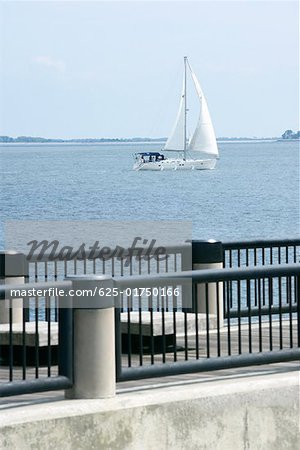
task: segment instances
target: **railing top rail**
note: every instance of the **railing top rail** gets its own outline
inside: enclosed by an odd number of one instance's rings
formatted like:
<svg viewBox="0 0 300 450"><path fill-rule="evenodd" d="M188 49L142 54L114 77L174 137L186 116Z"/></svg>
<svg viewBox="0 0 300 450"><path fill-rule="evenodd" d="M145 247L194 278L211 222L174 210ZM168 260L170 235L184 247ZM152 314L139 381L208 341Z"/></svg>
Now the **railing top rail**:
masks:
<svg viewBox="0 0 300 450"><path fill-rule="evenodd" d="M282 239L262 240L258 239L254 240L240 241L233 241L223 242L223 250L234 250L243 249L258 248L281 247L300 245L300 238L291 238L289 239Z"/></svg>
<svg viewBox="0 0 300 450"><path fill-rule="evenodd" d="M300 276L300 264L295 264L273 265L257 266L249 268L250 267L217 269L201 270L187 271L150 275L152 274L144 275L124 276L112 277L118 288L127 287L138 287L149 286L161 283L165 284L170 283L175 284L177 279L179 283L185 280L189 280L195 283L202 283L231 281L259 279L275 277ZM35 288L36 290L54 288L66 290L72 287L72 280L59 281L20 284L16 285L0 285L0 297L3 298L3 295L12 289L15 290L21 290L25 293ZM101 282L104 277L93 275L82 275L78 277L70 277L79 280L93 280Z"/></svg>
<svg viewBox="0 0 300 450"><path fill-rule="evenodd" d="M29 263L64 261L81 260L90 260L92 261L98 259L101 261L109 260L113 258L125 259L129 257L146 257L154 254L157 249L165 248L166 254L174 254L186 251L191 251L192 247L191 242L187 242L186 244L181 244L169 246L157 245L150 248L145 247L123 248L115 248L103 247L109 249L102 254L101 251L87 251L76 254L76 250L70 254L60 254L59 251L54 252L42 253L38 250L37 250L36 254L28 255L25 257Z"/></svg>
<svg viewBox="0 0 300 450"><path fill-rule="evenodd" d="M33 255L25 255L28 262L31 263L47 262L81 260L90 260L92 261L98 259L102 261L120 257L119 255L120 249L112 248L110 252L103 255L99 255L99 252L86 250L85 253L71 254L59 254L59 252L48 251L40 253L41 249L38 249ZM223 250L236 250L262 248L296 246L300 246L300 240L299 236L294 238L284 239L271 239L267 240L261 239L229 241L222 242ZM132 248L122 248L121 259L138 256L143 257L149 255L149 248L145 247L136 247ZM170 246L164 246L167 254L174 254L186 251L191 251L193 241ZM155 251L160 246L156 245L155 247L151 248L150 255L153 255Z"/></svg>
<svg viewBox="0 0 300 450"><path fill-rule="evenodd" d="M127 277L114 277L115 282L117 283L118 287L138 287L147 284L147 285L160 282L167 283L167 282L176 283L176 280L190 280L194 283L219 282L225 281L246 280L257 278L262 278L292 276L300 276L300 264L286 264L284 265L270 265L238 268L216 269L186 271L171 273L159 274L143 276L140 275Z"/></svg>

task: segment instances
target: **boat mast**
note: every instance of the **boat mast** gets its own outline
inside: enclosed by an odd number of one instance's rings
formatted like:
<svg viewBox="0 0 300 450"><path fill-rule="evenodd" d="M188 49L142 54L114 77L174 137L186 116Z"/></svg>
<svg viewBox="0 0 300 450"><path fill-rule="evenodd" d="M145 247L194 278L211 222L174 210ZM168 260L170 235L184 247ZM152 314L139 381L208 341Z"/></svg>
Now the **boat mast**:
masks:
<svg viewBox="0 0 300 450"><path fill-rule="evenodd" d="M186 90L186 72L187 58L185 55L184 60L184 158L183 158L185 161L186 157L186 152L187 148L186 144L187 132L186 128L187 122L187 109Z"/></svg>

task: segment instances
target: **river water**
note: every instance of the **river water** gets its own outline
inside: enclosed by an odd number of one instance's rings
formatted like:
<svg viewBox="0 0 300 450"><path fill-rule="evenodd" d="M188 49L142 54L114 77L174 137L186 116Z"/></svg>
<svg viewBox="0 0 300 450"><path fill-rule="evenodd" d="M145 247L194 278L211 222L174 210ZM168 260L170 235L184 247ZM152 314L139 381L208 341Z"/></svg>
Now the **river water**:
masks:
<svg viewBox="0 0 300 450"><path fill-rule="evenodd" d="M137 151L160 150L161 144L44 145L0 145L0 169L1 213L0 246L4 248L3 223L8 220L99 220L122 221L185 220L193 222L193 237L197 239L208 239L231 240L257 238L266 239L296 237L299 232L299 142L260 141L256 142L228 142L219 144L220 156L216 169L212 171L192 171L136 172L132 170L132 154Z"/></svg>

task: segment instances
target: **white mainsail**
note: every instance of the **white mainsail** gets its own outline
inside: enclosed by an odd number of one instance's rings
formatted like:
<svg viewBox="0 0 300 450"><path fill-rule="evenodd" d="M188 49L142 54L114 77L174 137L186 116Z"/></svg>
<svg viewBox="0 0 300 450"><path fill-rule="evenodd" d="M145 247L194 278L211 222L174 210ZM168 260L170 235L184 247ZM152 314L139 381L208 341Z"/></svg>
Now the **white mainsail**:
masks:
<svg viewBox="0 0 300 450"><path fill-rule="evenodd" d="M198 79L189 64L192 77L199 100L200 106L200 112L196 127L189 141L188 148L189 151L195 151L200 152L217 157L219 154L215 135L214 130L208 109L207 103L201 88Z"/></svg>
<svg viewBox="0 0 300 450"><path fill-rule="evenodd" d="M184 138L185 134L184 130L185 126L185 101L184 97L185 93L185 80L184 80L182 93L179 107L178 111L174 125L165 145L164 150L169 151L184 151Z"/></svg>

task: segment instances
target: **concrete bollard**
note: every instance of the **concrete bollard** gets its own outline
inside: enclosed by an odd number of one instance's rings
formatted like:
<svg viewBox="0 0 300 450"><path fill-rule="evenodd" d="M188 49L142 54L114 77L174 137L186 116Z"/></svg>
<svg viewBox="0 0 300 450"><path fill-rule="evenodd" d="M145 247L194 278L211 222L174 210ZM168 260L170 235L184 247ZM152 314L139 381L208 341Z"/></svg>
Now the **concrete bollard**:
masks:
<svg viewBox="0 0 300 450"><path fill-rule="evenodd" d="M28 276L28 262L24 254L11 251L0 251L0 284L10 285L23 284ZM23 299L13 299L12 304L12 322L22 324L23 322ZM6 299L0 301L0 324L5 324L9 323L10 305L11 305L10 300Z"/></svg>
<svg viewBox="0 0 300 450"><path fill-rule="evenodd" d="M74 383L72 388L65 393L66 398L87 399L107 398L115 396L116 388L115 349L115 326L114 301L116 297L112 296L113 281L111 277L103 276L84 277L80 276L78 277L67 277L72 280L74 294L73 303L74 371ZM92 296L88 295L87 292L93 292ZM104 295L99 295L100 289Z"/></svg>
<svg viewBox="0 0 300 450"><path fill-rule="evenodd" d="M219 269L223 268L223 253L222 242L213 240L203 241L192 241L192 248L193 270ZM217 287L216 283L208 283L208 313L216 315L217 313ZM202 283L197 285L197 296L198 300L197 305L197 309L198 313L206 313L206 285ZM222 326L224 317L223 306L223 283L220 282L218 287L219 309L219 320L220 326Z"/></svg>

